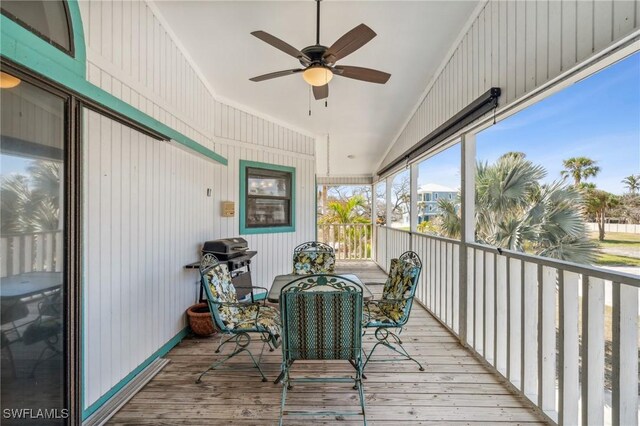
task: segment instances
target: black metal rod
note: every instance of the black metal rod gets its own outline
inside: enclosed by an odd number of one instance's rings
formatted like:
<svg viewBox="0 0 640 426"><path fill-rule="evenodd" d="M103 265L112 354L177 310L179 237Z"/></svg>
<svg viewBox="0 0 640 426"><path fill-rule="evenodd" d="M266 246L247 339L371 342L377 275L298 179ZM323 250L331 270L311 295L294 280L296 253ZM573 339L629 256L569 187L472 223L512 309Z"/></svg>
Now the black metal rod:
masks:
<svg viewBox="0 0 640 426"><path fill-rule="evenodd" d="M498 99L501 93L501 89L493 87L489 90L464 108L440 126L423 138L416 144L399 156L388 165L380 169L377 173L380 177L400 164L418 157L472 122L493 109L497 106Z"/></svg>
<svg viewBox="0 0 640 426"><path fill-rule="evenodd" d="M320 1L322 0L316 0L317 6L317 19L316 38L316 45L319 45L320 43Z"/></svg>

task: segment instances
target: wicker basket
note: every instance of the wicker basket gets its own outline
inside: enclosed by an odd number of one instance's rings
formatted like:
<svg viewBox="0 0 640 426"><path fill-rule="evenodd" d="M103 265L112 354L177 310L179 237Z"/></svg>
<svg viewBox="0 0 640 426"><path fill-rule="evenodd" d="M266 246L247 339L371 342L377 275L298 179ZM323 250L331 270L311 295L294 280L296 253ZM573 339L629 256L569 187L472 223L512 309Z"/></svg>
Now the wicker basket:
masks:
<svg viewBox="0 0 640 426"><path fill-rule="evenodd" d="M207 303L198 303L188 308L187 312L190 327L194 334L201 336L208 336L215 333L216 329L214 326L209 308Z"/></svg>

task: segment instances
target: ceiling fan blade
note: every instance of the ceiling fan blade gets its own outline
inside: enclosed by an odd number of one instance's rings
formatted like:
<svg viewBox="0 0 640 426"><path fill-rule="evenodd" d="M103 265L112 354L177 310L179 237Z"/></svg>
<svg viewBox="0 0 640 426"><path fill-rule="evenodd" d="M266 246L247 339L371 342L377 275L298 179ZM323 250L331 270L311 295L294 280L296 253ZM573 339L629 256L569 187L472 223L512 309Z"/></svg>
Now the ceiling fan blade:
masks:
<svg viewBox="0 0 640 426"><path fill-rule="evenodd" d="M329 94L329 88L328 84L326 84L322 86L313 86L313 90L314 98L317 100L319 100L327 98Z"/></svg>
<svg viewBox="0 0 640 426"><path fill-rule="evenodd" d="M332 64L359 49L376 36L376 33L370 28L364 24L360 24L345 34L334 43L325 53L323 57L327 63Z"/></svg>
<svg viewBox="0 0 640 426"><path fill-rule="evenodd" d="M367 68L351 66L337 66L333 69L335 74L340 76L373 83L384 84L388 81L391 76L391 74L376 70Z"/></svg>
<svg viewBox="0 0 640 426"><path fill-rule="evenodd" d="M289 69L291 70L286 70L275 72L270 73L250 78L251 81L258 82L279 77L285 76L297 73L304 71L304 69Z"/></svg>
<svg viewBox="0 0 640 426"><path fill-rule="evenodd" d="M306 60L307 62L311 62L311 59L305 54L287 43L276 37L270 34L263 31L255 31L250 34L256 37L276 48L296 58Z"/></svg>

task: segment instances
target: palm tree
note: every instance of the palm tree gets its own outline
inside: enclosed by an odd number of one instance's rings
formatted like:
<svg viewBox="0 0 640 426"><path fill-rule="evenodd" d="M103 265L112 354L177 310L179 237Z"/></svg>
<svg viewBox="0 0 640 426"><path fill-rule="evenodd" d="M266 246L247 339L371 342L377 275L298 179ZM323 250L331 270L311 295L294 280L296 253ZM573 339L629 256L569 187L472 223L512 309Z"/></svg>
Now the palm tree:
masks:
<svg viewBox="0 0 640 426"><path fill-rule="evenodd" d="M332 201L327 204L327 212L324 216L320 218L319 223L326 224L339 224L362 223L368 223L371 221L362 215L363 211L366 206L366 200L360 195L356 195L344 201Z"/></svg>
<svg viewBox="0 0 640 426"><path fill-rule="evenodd" d="M319 225L348 225L344 226L328 227L334 233L329 237L332 241L340 243L344 248L345 257L349 258L350 245L363 246L362 243L368 241L369 231L369 227L361 226L347 226L357 224L367 224L372 223L370 219L364 215L367 204L365 198L361 195L356 195L344 201L332 201L327 204L327 213L318 220ZM344 232L340 233L342 228L344 228ZM328 238L325 234L324 239Z"/></svg>
<svg viewBox="0 0 640 426"><path fill-rule="evenodd" d="M494 164L478 163L476 169L476 239L486 244L521 252L525 251L544 256L587 264L593 260L595 252L595 245L589 241L583 218L582 196L577 188L567 185L562 181L555 181L549 184L542 184L538 182L546 176L546 169L529 161L523 153L510 152L499 158ZM452 201L445 200L439 205L442 212L440 230L444 235L454 238L460 237L460 219Z"/></svg>
<svg viewBox="0 0 640 426"><path fill-rule="evenodd" d="M595 177L600 171L600 167L596 166L596 161L593 160L587 157L573 157L562 161L565 169L561 173L563 177L571 176L574 180L574 186L578 189L582 180L588 179L590 177Z"/></svg>
<svg viewBox="0 0 640 426"><path fill-rule="evenodd" d="M28 175L16 174L8 175L3 178L1 184L1 203L2 233L18 233L54 231L59 229L61 164L49 161L39 160L31 162L27 169Z"/></svg>
<svg viewBox="0 0 640 426"><path fill-rule="evenodd" d="M631 194L635 195L639 188L640 190L640 175L632 175L625 177L621 182L626 185L624 187L628 188Z"/></svg>
<svg viewBox="0 0 640 426"><path fill-rule="evenodd" d="M60 216L61 190L60 186L61 178L61 163L41 160L37 160L30 163L27 169L28 174L12 174L3 176L0 185L0 209L1 227L3 235L10 234L28 234L38 232L44 232L57 231L61 229ZM35 251L31 251L32 259L25 259L25 263L35 260ZM54 262L58 262L58 258L54 255ZM40 234L36 239L45 238Z"/></svg>
<svg viewBox="0 0 640 426"><path fill-rule="evenodd" d="M594 215L598 224L599 233L598 237L600 241L603 241L605 237L605 229L606 215L608 211L619 204L619 198L613 194L600 190L594 189L588 191L586 195L586 206L587 212Z"/></svg>

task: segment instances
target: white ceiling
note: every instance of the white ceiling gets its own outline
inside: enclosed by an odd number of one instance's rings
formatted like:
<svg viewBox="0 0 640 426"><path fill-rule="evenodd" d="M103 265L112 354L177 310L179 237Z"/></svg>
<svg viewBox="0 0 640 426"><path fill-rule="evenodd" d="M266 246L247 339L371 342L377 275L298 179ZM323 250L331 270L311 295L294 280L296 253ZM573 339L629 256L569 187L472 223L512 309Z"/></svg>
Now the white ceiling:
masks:
<svg viewBox="0 0 640 426"><path fill-rule="evenodd" d="M410 113L479 1L322 1L320 43L329 46L342 35L360 23L365 23L378 34L375 38L359 50L341 60L338 64L374 68L393 74L387 84L381 85L338 77L331 81L327 109L322 101L311 100L312 117L309 117L309 87L299 74L256 83L248 78L270 72L300 67L297 60L250 35L252 31L263 30L300 49L315 43L315 1L156 1L156 6L217 95L324 139L330 134L330 175L371 175L384 154ZM326 175L326 148L318 147L318 175Z"/></svg>

